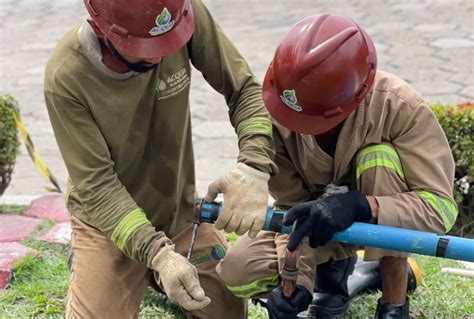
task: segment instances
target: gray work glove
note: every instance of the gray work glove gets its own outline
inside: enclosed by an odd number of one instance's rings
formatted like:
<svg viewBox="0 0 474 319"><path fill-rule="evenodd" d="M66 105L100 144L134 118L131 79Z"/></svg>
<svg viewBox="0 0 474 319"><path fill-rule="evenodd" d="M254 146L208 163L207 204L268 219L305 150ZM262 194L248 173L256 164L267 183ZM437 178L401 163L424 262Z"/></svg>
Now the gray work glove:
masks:
<svg viewBox="0 0 474 319"><path fill-rule="evenodd" d="M158 274L159 280L167 296L173 299L186 310L196 310L206 307L211 301L209 297L205 296L205 292L200 285L196 267L189 262L185 257L174 251L174 245L170 241L160 248L153 247L148 258L149 267L153 269Z"/></svg>
<svg viewBox="0 0 474 319"><path fill-rule="evenodd" d="M229 171L226 176L221 177L209 185L205 201L211 202L216 198L219 193L223 193L224 197L222 211L215 224L216 229L223 229L227 232L235 232L240 235L248 231L249 237L254 238L263 227L265 220L268 203L268 182L270 175L242 163L238 163L236 168Z"/></svg>

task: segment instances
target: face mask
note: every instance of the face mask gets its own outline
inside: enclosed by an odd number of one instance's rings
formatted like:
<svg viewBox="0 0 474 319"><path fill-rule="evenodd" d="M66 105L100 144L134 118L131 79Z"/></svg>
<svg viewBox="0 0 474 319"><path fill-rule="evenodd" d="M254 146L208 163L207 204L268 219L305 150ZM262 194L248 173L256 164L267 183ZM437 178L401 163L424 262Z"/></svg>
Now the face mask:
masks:
<svg viewBox="0 0 474 319"><path fill-rule="evenodd" d="M158 65L156 64L150 64L146 62L140 62L132 63L128 61L119 53L108 39L105 39L105 44L113 54L116 58L124 64L131 70L138 73L145 73L153 69Z"/></svg>

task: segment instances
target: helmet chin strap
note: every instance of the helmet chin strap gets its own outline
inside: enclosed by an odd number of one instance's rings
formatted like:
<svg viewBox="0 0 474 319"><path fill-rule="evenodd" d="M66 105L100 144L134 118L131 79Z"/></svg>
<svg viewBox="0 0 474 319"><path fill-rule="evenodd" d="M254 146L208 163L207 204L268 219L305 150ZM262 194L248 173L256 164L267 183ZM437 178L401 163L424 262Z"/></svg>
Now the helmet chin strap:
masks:
<svg viewBox="0 0 474 319"><path fill-rule="evenodd" d="M104 42L106 46L119 61L125 65L132 71L139 73L145 73L153 69L157 66L157 64L149 65L148 63L144 62L140 62L132 63L125 59L107 38L104 38Z"/></svg>

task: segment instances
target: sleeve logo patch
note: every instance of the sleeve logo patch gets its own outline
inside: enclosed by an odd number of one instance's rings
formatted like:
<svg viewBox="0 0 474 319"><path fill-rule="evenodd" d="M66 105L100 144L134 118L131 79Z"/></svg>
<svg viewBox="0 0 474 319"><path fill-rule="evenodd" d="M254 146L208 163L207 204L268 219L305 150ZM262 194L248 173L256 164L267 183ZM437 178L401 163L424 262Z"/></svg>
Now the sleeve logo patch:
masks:
<svg viewBox="0 0 474 319"><path fill-rule="evenodd" d="M211 258L218 261L224 258L225 256L225 249L222 245L218 244L217 244L213 246L211 250Z"/></svg>

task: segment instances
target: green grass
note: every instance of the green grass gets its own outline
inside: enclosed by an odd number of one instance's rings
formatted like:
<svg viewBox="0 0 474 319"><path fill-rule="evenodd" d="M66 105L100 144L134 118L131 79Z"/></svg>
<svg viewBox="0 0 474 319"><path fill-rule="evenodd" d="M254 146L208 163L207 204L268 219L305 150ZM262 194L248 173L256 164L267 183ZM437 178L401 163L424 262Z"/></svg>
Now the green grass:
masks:
<svg viewBox="0 0 474 319"><path fill-rule="evenodd" d="M33 240L28 240L24 244L36 249L40 252L42 258L37 258L30 256L26 257L19 263L14 268L11 281L4 291L0 293L0 312L3 318L27 318L34 317L38 318L45 317L50 318L59 317L63 317L65 306L65 294L67 290L67 274L68 276L66 250L58 244L48 244Z"/></svg>
<svg viewBox="0 0 474 319"><path fill-rule="evenodd" d="M227 243L228 241L230 245L233 245L239 236L239 234L238 236L235 232L229 233L225 233L223 230L222 232L227 240Z"/></svg>
<svg viewBox="0 0 474 319"><path fill-rule="evenodd" d="M44 221L31 239L25 240L23 244L39 251L42 258L27 257L14 267L11 283L0 294L0 318L64 318L65 302L65 297L67 290L67 262L69 249L57 244L48 244L34 239L49 229L54 223L50 221ZM411 314L416 318L473 318L474 280L446 274L439 271L443 267L459 267L455 261L421 256L414 256L423 273L423 285L417 289L415 293L411 295ZM149 288L140 308L140 318L185 318L177 306L162 295L157 294L153 289ZM359 296L354 300L345 318L372 318L375 311L376 302L381 293L373 293ZM266 318L266 312L258 306L251 305L249 311L249 318L260 319ZM236 241L236 235L232 234L227 236L230 242Z"/></svg>
<svg viewBox="0 0 474 319"><path fill-rule="evenodd" d="M6 214L19 215L23 215L26 211L28 207L29 206L15 205L0 205L0 214Z"/></svg>
<svg viewBox="0 0 474 319"><path fill-rule="evenodd" d="M0 295L0 310L1 318L60 318L64 317L65 303L65 296L67 289L67 278L68 274L67 263L67 259L69 248L58 244L50 244L35 239L47 232L55 223L50 220L44 220L39 225L35 232L26 240L21 242L22 244L38 251L40 255L39 259L29 255L14 265L11 281Z"/></svg>
<svg viewBox="0 0 474 319"><path fill-rule="evenodd" d="M182 313L179 308L176 304L170 301L162 294L158 294L153 288L149 287L146 294L144 299L141 304L139 316L141 318L165 318L182 319L186 318Z"/></svg>
<svg viewBox="0 0 474 319"><path fill-rule="evenodd" d="M461 318L466 319L474 318L474 280L470 278L456 276L440 272L442 267L449 267L462 268L457 262L452 260L417 255L413 256L422 272L422 286L417 288L415 292L410 295L410 312L413 318ZM347 318L364 318L373 317L377 303L377 300L381 295L380 291L376 293L366 294L356 297L350 307Z"/></svg>

